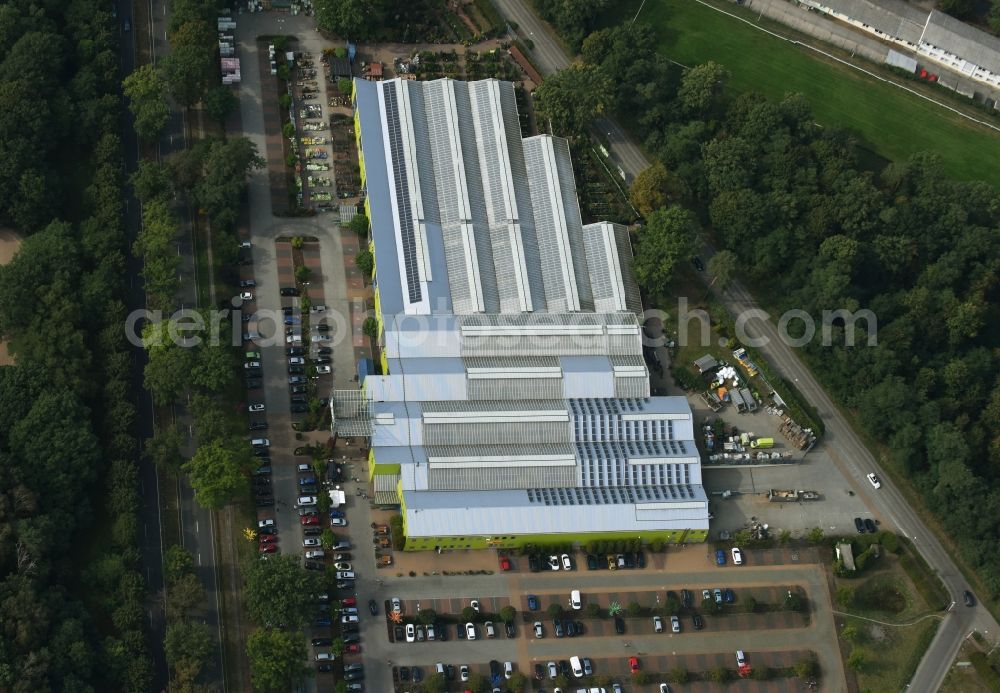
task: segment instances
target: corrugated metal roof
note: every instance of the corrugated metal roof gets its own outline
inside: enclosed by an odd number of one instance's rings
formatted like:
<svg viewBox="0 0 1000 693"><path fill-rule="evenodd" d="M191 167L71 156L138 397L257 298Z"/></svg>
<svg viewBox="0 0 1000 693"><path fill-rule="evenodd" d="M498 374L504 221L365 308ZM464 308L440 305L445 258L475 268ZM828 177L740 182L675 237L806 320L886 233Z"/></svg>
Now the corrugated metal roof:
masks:
<svg viewBox="0 0 1000 693"><path fill-rule="evenodd" d="M548 504L528 501L528 491L449 491L405 492L408 532L413 536L454 536L458 534L477 536L513 536L538 533L575 534L590 532L708 529L707 499L700 487L693 487L683 500L659 510L639 510L634 502L608 502L595 498L593 503Z"/></svg>
<svg viewBox="0 0 1000 693"><path fill-rule="evenodd" d="M803 0L803 4L839 14L877 30L890 37L897 38L915 44L919 41L928 13L901 0L879 0L875 2L871 0Z"/></svg>
<svg viewBox="0 0 1000 693"><path fill-rule="evenodd" d="M995 74L1000 74L1000 38L994 36L939 11L935 10L931 12L921 40L942 49Z"/></svg>
<svg viewBox="0 0 1000 693"><path fill-rule="evenodd" d="M400 475L376 474L373 479L374 493L374 500L377 505L399 505L400 501L398 494L398 486L400 479Z"/></svg>

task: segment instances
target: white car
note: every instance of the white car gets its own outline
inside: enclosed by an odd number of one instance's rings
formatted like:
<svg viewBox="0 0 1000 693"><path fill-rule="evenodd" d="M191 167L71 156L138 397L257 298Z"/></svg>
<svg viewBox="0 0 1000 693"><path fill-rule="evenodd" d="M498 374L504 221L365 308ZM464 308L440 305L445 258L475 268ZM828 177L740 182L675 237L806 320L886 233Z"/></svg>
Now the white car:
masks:
<svg viewBox="0 0 1000 693"><path fill-rule="evenodd" d="M348 526L348 521L344 518L330 518L330 526Z"/></svg>
<svg viewBox="0 0 1000 693"><path fill-rule="evenodd" d="M659 688L659 693L670 693L670 690L668 684L664 683L660 683Z"/></svg>
<svg viewBox="0 0 1000 693"><path fill-rule="evenodd" d="M275 525L275 519L263 519L258 521L258 528L272 527L276 526Z"/></svg>
<svg viewBox="0 0 1000 693"><path fill-rule="evenodd" d="M328 365L318 365L316 369L317 374L328 374L332 373L332 368Z"/></svg>
<svg viewBox="0 0 1000 693"><path fill-rule="evenodd" d="M269 447L270 443L269 439L265 438L255 438L250 440L252 447Z"/></svg>
<svg viewBox="0 0 1000 693"><path fill-rule="evenodd" d="M471 600L470 605L472 609L478 613L479 611L480 613L480 604L478 600Z"/></svg>
<svg viewBox="0 0 1000 693"><path fill-rule="evenodd" d="M297 505L302 506L312 506L316 505L317 501L317 496L301 496L297 498Z"/></svg>
<svg viewBox="0 0 1000 693"><path fill-rule="evenodd" d="M554 679L558 677L559 674L557 666L554 661L550 661L547 665L548 673L550 679Z"/></svg>
<svg viewBox="0 0 1000 693"><path fill-rule="evenodd" d="M469 680L470 676L470 671L468 665L462 665L460 668L460 680L464 682Z"/></svg>
<svg viewBox="0 0 1000 693"><path fill-rule="evenodd" d="M305 552L305 559L319 559L325 557L325 553L323 549L315 549L313 550L309 550Z"/></svg>
<svg viewBox="0 0 1000 693"><path fill-rule="evenodd" d="M746 665L746 660L744 652L741 650L736 650L736 656L738 668Z"/></svg>
<svg viewBox="0 0 1000 693"><path fill-rule="evenodd" d="M563 569L568 571L572 570L572 563L569 555L565 553L561 555L562 565Z"/></svg>
<svg viewBox="0 0 1000 693"><path fill-rule="evenodd" d="M243 301L253 301L253 293L249 291L244 291L239 294L239 298Z"/></svg>
<svg viewBox="0 0 1000 693"><path fill-rule="evenodd" d="M867 478L872 485L875 489L879 489L881 487L881 483L878 477L873 473L868 473Z"/></svg>
<svg viewBox="0 0 1000 693"><path fill-rule="evenodd" d="M661 616L654 616L653 619L654 631L657 633L661 633L663 630L663 624Z"/></svg>
<svg viewBox="0 0 1000 693"><path fill-rule="evenodd" d="M300 473L311 473L315 471L312 466L306 463L302 463L297 465L297 471Z"/></svg>
<svg viewBox="0 0 1000 693"><path fill-rule="evenodd" d="M305 365L305 359L302 357L295 356L297 357L292 357L288 358L288 365Z"/></svg>
<svg viewBox="0 0 1000 693"><path fill-rule="evenodd" d="M336 580L352 580L356 579L355 573L352 571L337 571L336 574Z"/></svg>
<svg viewBox="0 0 1000 693"><path fill-rule="evenodd" d="M559 557L551 554L548 558L548 564L551 570L556 571L560 569Z"/></svg>
<svg viewBox="0 0 1000 693"><path fill-rule="evenodd" d="M302 543L304 548L308 548L319 547L321 543L320 539L316 538L304 538Z"/></svg>
<svg viewBox="0 0 1000 693"><path fill-rule="evenodd" d="M738 566L742 564L743 560L741 550L737 547L733 547L731 550L733 564Z"/></svg>
<svg viewBox="0 0 1000 693"><path fill-rule="evenodd" d="M415 633L416 633L414 624L406 624L405 631L406 642L411 643L415 642Z"/></svg>
<svg viewBox="0 0 1000 693"><path fill-rule="evenodd" d="M505 679L510 679L513 674L513 666L511 661L506 661L504 664L504 673Z"/></svg>
<svg viewBox="0 0 1000 693"><path fill-rule="evenodd" d="M681 627L679 619L676 615L670 616L671 624L671 629L673 633L681 633Z"/></svg>
<svg viewBox="0 0 1000 693"><path fill-rule="evenodd" d="M318 313L325 312L326 310L326 306L324 305L314 305L309 309L313 313Z"/></svg>
<svg viewBox="0 0 1000 693"><path fill-rule="evenodd" d="M345 614L340 616L340 620L342 624L359 623L359 618L357 615Z"/></svg>
<svg viewBox="0 0 1000 693"><path fill-rule="evenodd" d="M570 604L573 610L580 610L582 607L582 601L581 594L579 590L572 590L570 597Z"/></svg>
<svg viewBox="0 0 1000 693"><path fill-rule="evenodd" d="M475 626L472 622L468 622L465 627L466 631L466 636L468 640L476 640L477 636Z"/></svg>
<svg viewBox="0 0 1000 693"><path fill-rule="evenodd" d="M311 342L316 343L326 343L332 341L332 339L329 335L323 334L315 334L311 336Z"/></svg>
<svg viewBox="0 0 1000 693"><path fill-rule="evenodd" d="M315 661L320 662L326 662L333 661L335 658L333 654L329 652L319 652L315 654Z"/></svg>
<svg viewBox="0 0 1000 693"><path fill-rule="evenodd" d="M286 344L292 344L301 343L302 339L301 334L297 334L293 333L294 334L286 334Z"/></svg>
<svg viewBox="0 0 1000 693"><path fill-rule="evenodd" d="M402 609L401 608L401 602L400 598L396 597L392 597L390 601L391 607L391 611L397 612L401 613Z"/></svg>
<svg viewBox="0 0 1000 693"><path fill-rule="evenodd" d="M334 564L336 570L344 571L348 571L352 570L352 564L348 562L339 562Z"/></svg>
<svg viewBox="0 0 1000 693"><path fill-rule="evenodd" d="M543 625L540 621L536 621L533 625L534 633L536 638L544 638L544 632Z"/></svg>
<svg viewBox="0 0 1000 693"><path fill-rule="evenodd" d="M254 403L249 405L248 410L251 412L261 412L265 410L265 404L261 403Z"/></svg>
<svg viewBox="0 0 1000 693"><path fill-rule="evenodd" d="M245 369L261 368L261 363L258 361L247 361L244 365Z"/></svg>

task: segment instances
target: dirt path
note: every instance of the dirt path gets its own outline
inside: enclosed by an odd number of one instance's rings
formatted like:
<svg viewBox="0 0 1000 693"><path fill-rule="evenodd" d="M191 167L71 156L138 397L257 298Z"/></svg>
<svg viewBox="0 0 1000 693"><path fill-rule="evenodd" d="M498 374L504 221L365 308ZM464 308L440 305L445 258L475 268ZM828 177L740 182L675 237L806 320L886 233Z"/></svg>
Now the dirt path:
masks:
<svg viewBox="0 0 1000 693"><path fill-rule="evenodd" d="M22 240L19 234L11 229L4 228L0 228L0 266L8 264L12 259L17 251L20 247ZM6 342L0 340L0 366L13 365L14 361L8 351Z"/></svg>

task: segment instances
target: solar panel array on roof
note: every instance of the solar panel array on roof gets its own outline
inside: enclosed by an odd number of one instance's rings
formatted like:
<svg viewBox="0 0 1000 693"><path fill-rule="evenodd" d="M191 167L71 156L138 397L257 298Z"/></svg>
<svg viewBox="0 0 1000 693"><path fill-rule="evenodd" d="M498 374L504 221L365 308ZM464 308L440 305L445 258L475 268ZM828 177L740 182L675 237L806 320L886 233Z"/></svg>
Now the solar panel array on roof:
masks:
<svg viewBox="0 0 1000 693"><path fill-rule="evenodd" d="M422 301L422 293L419 280L420 275L417 261L416 244L416 235L409 193L409 184L406 163L404 155L397 98L394 81L383 84L383 92L385 99L386 120L394 177L394 187L398 202L397 206L400 224L400 234L403 250L408 296L411 303L416 303Z"/></svg>

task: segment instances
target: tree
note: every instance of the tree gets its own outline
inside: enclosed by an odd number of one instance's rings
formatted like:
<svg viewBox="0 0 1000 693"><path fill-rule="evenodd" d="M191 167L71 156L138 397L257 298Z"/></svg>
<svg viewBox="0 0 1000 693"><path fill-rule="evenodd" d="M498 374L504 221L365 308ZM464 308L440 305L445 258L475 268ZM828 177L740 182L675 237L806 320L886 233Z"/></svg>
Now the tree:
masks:
<svg viewBox="0 0 1000 693"><path fill-rule="evenodd" d="M167 661L175 669L181 682L191 684L214 650L213 636L208 626L203 623L190 621L170 624L167 628L164 644Z"/></svg>
<svg viewBox="0 0 1000 693"><path fill-rule="evenodd" d="M768 680L773 677L774 673L770 667L762 665L758 665L753 668L750 675L751 679L759 681L763 681Z"/></svg>
<svg viewBox="0 0 1000 693"><path fill-rule="evenodd" d="M540 0L537 4L538 10L542 17L551 22L575 51L579 49L582 41L593 28L601 12L608 4L608 0Z"/></svg>
<svg viewBox="0 0 1000 693"><path fill-rule="evenodd" d="M167 586L165 604L168 621L177 621L186 620L189 616L191 611L203 604L206 591L195 573L186 573Z"/></svg>
<svg viewBox="0 0 1000 693"><path fill-rule="evenodd" d="M163 553L164 578L168 585L188 574L192 574L194 570L194 560L192 554L181 546L177 544L173 544Z"/></svg>
<svg viewBox="0 0 1000 693"><path fill-rule="evenodd" d="M424 679L420 686L421 693L446 693L448 689L447 681L444 674L435 673Z"/></svg>
<svg viewBox="0 0 1000 693"><path fill-rule="evenodd" d="M643 610L642 606L637 602L637 601L633 600L628 603L627 607L627 611L629 615L634 617L642 614Z"/></svg>
<svg viewBox="0 0 1000 693"><path fill-rule="evenodd" d="M847 660L848 667L853 670L859 672L863 670L867 664L867 659L864 651L857 647L852 649L852 650Z"/></svg>
<svg viewBox="0 0 1000 693"><path fill-rule="evenodd" d="M975 0L937 0L937 9L954 17L964 20L974 19L977 11Z"/></svg>
<svg viewBox="0 0 1000 693"><path fill-rule="evenodd" d="M301 265L295 268L294 274L296 281L300 283L304 283L308 281L311 275L311 269L304 265Z"/></svg>
<svg viewBox="0 0 1000 693"><path fill-rule="evenodd" d="M668 672L668 677L670 681L679 684L687 683L690 677L688 671L681 667L675 667Z"/></svg>
<svg viewBox="0 0 1000 693"><path fill-rule="evenodd" d="M374 269L374 258L371 252L367 250L362 250L357 255L355 261L358 268L366 279L372 277Z"/></svg>
<svg viewBox="0 0 1000 693"><path fill-rule="evenodd" d="M212 27L207 21L189 21L180 26L171 38L171 51L161 62L163 73L171 93L178 102L187 107L192 107L204 97L217 69L215 62L215 51L216 37Z"/></svg>
<svg viewBox="0 0 1000 693"><path fill-rule="evenodd" d="M818 544L822 542L824 537L823 531L821 527L816 527L809 530L806 537L809 542L813 544Z"/></svg>
<svg viewBox="0 0 1000 693"><path fill-rule="evenodd" d="M172 423L166 426L159 427L155 430L154 435L146 444L146 453L149 458L157 467L174 472L179 472L185 458L181 452L181 446L186 442L176 425Z"/></svg>
<svg viewBox="0 0 1000 693"><path fill-rule="evenodd" d="M340 37L355 40L369 37L374 29L378 28L382 20L383 4L369 0L316 0L315 7L317 22L319 27Z"/></svg>
<svg viewBox="0 0 1000 693"><path fill-rule="evenodd" d="M554 602L547 607L547 613L551 618L556 619L562 616L564 610L562 606L558 603Z"/></svg>
<svg viewBox="0 0 1000 693"><path fill-rule="evenodd" d="M471 622L475 620L479 615L477 611L470 606L466 606L468 607L464 607L461 613L462 620L465 622Z"/></svg>
<svg viewBox="0 0 1000 693"><path fill-rule="evenodd" d="M219 85L209 90L205 96L204 103L206 113L221 126L224 126L226 121L229 117L239 106L239 101L233 92L232 88L227 85Z"/></svg>
<svg viewBox="0 0 1000 693"><path fill-rule="evenodd" d="M662 162L656 162L638 174L630 187L629 196L631 202L644 217L656 210L665 207L672 200L676 201L679 197L680 184L676 177L669 173Z"/></svg>
<svg viewBox="0 0 1000 693"><path fill-rule="evenodd" d="M210 217L214 225L229 228L235 224L239 208L241 196L245 188L248 177L252 171L263 167L266 163L258 154L255 145L246 138L242 137L224 141L214 140L209 143L203 159L201 179L195 188L195 195L199 203Z"/></svg>
<svg viewBox="0 0 1000 693"><path fill-rule="evenodd" d="M715 253L709 260L707 268L720 292L724 292L732 280L738 266L738 259L735 253L729 250L722 250Z"/></svg>
<svg viewBox="0 0 1000 693"><path fill-rule="evenodd" d="M611 81L603 71L596 67L587 65L574 65L547 77L534 93L534 101L539 121L551 123L549 129L555 134L566 136L579 136L585 134L587 126L607 108L612 88Z"/></svg>
<svg viewBox="0 0 1000 693"><path fill-rule="evenodd" d="M367 317L362 326L362 332L371 339L375 339L378 337L379 329L377 320L373 317Z"/></svg>
<svg viewBox="0 0 1000 693"><path fill-rule="evenodd" d="M798 678L807 679L815 678L819 673L819 667L818 662L814 654L810 653L808 656L804 657L797 662L795 666L795 673Z"/></svg>
<svg viewBox="0 0 1000 693"><path fill-rule="evenodd" d="M793 611L802 611L805 609L806 603L803 597L797 592L795 592L790 590L784 600L783 605L786 610Z"/></svg>
<svg viewBox="0 0 1000 693"><path fill-rule="evenodd" d="M842 586L837 589L835 599L838 605L842 608L848 608L853 604L855 596L855 588L848 586Z"/></svg>
<svg viewBox="0 0 1000 693"><path fill-rule="evenodd" d="M732 675L730 670L724 667L716 667L708 672L708 679L717 683L724 683L729 681Z"/></svg>
<svg viewBox="0 0 1000 693"><path fill-rule="evenodd" d="M200 445L192 458L182 466L182 470L189 475L189 480L195 492L195 498L202 507L214 509L220 508L228 503L244 489L246 483L245 474L254 466L249 447L243 439L230 439L228 440L214 440Z"/></svg>
<svg viewBox="0 0 1000 693"><path fill-rule="evenodd" d="M142 202L147 202L158 196L168 197L172 194L171 181L169 170L164 164L140 159L138 170L132 175L130 180L136 197Z"/></svg>
<svg viewBox="0 0 1000 693"><path fill-rule="evenodd" d="M151 393L153 401L158 405L164 406L178 400L187 388L187 375L190 370L193 354L192 350L174 342L169 335L170 323L166 321L159 323L148 323L143 330L143 341L146 346L148 361L144 369L144 385Z"/></svg>
<svg viewBox="0 0 1000 693"><path fill-rule="evenodd" d="M751 596L747 596L743 601L744 610L748 613L755 613L757 606L757 602L755 598Z"/></svg>
<svg viewBox="0 0 1000 693"><path fill-rule="evenodd" d="M437 619L437 613L432 609L427 609L422 609L418 612L417 617L418 622L424 625L434 624Z"/></svg>
<svg viewBox="0 0 1000 693"><path fill-rule="evenodd" d="M356 233L360 238L366 238L369 230L369 222L368 217L364 214L358 213L348 222L347 227Z"/></svg>
<svg viewBox="0 0 1000 693"><path fill-rule="evenodd" d="M725 83L729 76L724 67L712 61L708 61L686 70L677 93L678 100L685 110L692 115L698 117L710 116L720 109Z"/></svg>
<svg viewBox="0 0 1000 693"><path fill-rule="evenodd" d="M266 561L255 558L247 562L244 567L245 585L244 595L247 611L255 622L265 628L287 627L292 628L302 628L310 622L315 612L315 603L312 595L321 590L322 581L315 573L302 569L298 555L272 555Z"/></svg>
<svg viewBox="0 0 1000 693"><path fill-rule="evenodd" d="M597 603L591 602L585 606L584 610L586 615L590 618L598 618L601 614L601 607Z"/></svg>
<svg viewBox="0 0 1000 693"><path fill-rule="evenodd" d="M250 666L252 682L255 690L276 692L296 687L312 670L306 666L307 652L304 635L281 630L259 629L250 634L247 640L247 653Z"/></svg>
<svg viewBox="0 0 1000 693"><path fill-rule="evenodd" d="M506 682L506 687L515 693L522 693L528 685L528 680L524 673L516 670Z"/></svg>
<svg viewBox="0 0 1000 693"><path fill-rule="evenodd" d="M988 24L992 33L1000 35L1000 2L994 1L987 17Z"/></svg>
<svg viewBox="0 0 1000 693"><path fill-rule="evenodd" d="M633 271L638 282L649 292L655 293L662 292L673 277L673 271L676 265L689 257L699 234L699 228L696 220L692 213L678 206L672 206L665 209L656 210L648 217L646 226L640 233L636 255L633 264Z"/></svg>
<svg viewBox="0 0 1000 693"><path fill-rule="evenodd" d="M129 100L129 107L135 118L134 127L138 136L149 139L156 139L162 134L169 119L170 111L166 98L166 85L159 72L153 65L146 64L136 69L123 80L123 92Z"/></svg>

